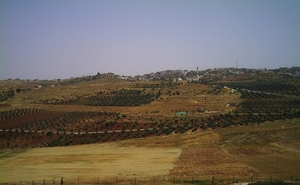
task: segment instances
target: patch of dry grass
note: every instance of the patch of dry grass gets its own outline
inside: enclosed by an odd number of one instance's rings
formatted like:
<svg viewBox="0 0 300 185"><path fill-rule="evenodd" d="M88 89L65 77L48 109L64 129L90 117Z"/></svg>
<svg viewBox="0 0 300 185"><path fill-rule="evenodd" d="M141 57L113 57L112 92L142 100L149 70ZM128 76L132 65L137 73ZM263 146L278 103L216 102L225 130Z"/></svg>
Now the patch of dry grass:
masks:
<svg viewBox="0 0 300 185"><path fill-rule="evenodd" d="M118 144L111 143L107 144L98 144L77 146L48 148L32 149L25 152L14 155L15 156L1 158L0 163L0 182L11 182L28 181L36 179L49 179L62 176L69 179L75 179L78 177L93 178L101 176L102 177L128 177L132 176L145 177L149 177L159 175L166 175L172 169L175 162L180 155L181 149L173 147L160 148L138 147L132 146L122 147ZM5 155L5 152L0 155Z"/></svg>
<svg viewBox="0 0 300 185"><path fill-rule="evenodd" d="M215 130L220 136L220 146L238 161L248 165L258 170L261 175L277 177L286 179L292 175L295 177L299 176L300 166L298 165L300 162L300 119L293 119L283 121L267 122L258 125L240 126Z"/></svg>

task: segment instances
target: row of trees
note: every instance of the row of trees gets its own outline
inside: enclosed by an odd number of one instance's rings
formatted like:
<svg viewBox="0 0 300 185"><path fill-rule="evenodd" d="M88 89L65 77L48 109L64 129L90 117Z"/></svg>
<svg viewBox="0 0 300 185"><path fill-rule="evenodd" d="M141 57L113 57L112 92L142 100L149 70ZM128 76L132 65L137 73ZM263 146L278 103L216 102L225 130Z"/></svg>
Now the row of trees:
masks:
<svg viewBox="0 0 300 185"><path fill-rule="evenodd" d="M0 120L4 120L18 117L27 115L32 114L43 111L42 109L25 109L21 108L21 109L16 108L14 109L3 111L0 112Z"/></svg>
<svg viewBox="0 0 300 185"><path fill-rule="evenodd" d="M278 95L263 93L254 92L250 91L242 91L244 90L240 91L241 95L241 98L244 99L280 99L285 98L282 95Z"/></svg>
<svg viewBox="0 0 300 185"><path fill-rule="evenodd" d="M287 108L300 108L300 100L295 99L293 100L287 99L289 100L283 100L273 101L268 100L250 101L245 101L240 104L244 109L247 108L282 108L280 109Z"/></svg>
<svg viewBox="0 0 300 185"><path fill-rule="evenodd" d="M165 82L160 83L147 83L137 84L133 85L133 88L151 88L149 89L160 88L175 87L179 85L179 83L169 82Z"/></svg>
<svg viewBox="0 0 300 185"><path fill-rule="evenodd" d="M210 117L196 118L182 116L159 120L153 119L147 123L145 119L139 118L135 121L129 121L130 117L126 117L112 112L74 112L24 125L15 129L16 131L7 130L3 132L1 142L3 147L11 147L19 143L25 142L24 146L29 146L33 144L38 140L42 141L41 146L62 146L78 144L83 144L121 140L133 138L141 138L146 137L168 135L172 133L184 133L188 131L195 131L201 129L214 129L218 127L226 127L234 125L239 125L258 124L267 121L281 120L293 118L300 118L300 110L287 113L279 113L275 114L271 113L245 113L241 114L234 112L226 114L214 115ZM30 129L31 133L23 132ZM88 134L88 132L93 132L93 134ZM17 139L19 138L23 138L23 140Z"/></svg>
<svg viewBox="0 0 300 185"><path fill-rule="evenodd" d="M117 119L119 118L118 113L113 112L109 112L89 111L85 112L75 111L76 112L72 112L57 116L46 119L40 120L20 126L16 129L25 130L35 130L39 131L44 130L49 130L61 132L69 131L70 132L84 132L94 125L99 124L106 122L105 120Z"/></svg>
<svg viewBox="0 0 300 185"><path fill-rule="evenodd" d="M97 94L88 98L86 101L85 105L94 106L138 106L144 104L148 104L155 100L156 95L152 92L150 93L146 93L140 90L123 90L119 91L112 91L110 96L101 95Z"/></svg>
<svg viewBox="0 0 300 185"><path fill-rule="evenodd" d="M126 90L122 89L124 90L116 90L109 92L105 92L101 91L96 93L93 95L77 95L71 98L59 99L40 100L41 103L46 104L81 104L89 106L138 106L144 104L148 104L157 99L161 96L161 91L155 92L153 91L147 92L144 90Z"/></svg>
<svg viewBox="0 0 300 185"><path fill-rule="evenodd" d="M14 90L7 90L9 91L4 91L0 92L0 102L8 100L10 98L14 97L15 93L14 95Z"/></svg>
<svg viewBox="0 0 300 185"><path fill-rule="evenodd" d="M242 115L237 112L226 114L222 114L200 119L181 119L179 120L175 118L158 122L154 121L147 123L143 121L138 122L138 121L131 122L122 119L118 114L114 113L90 112L74 112L65 115L28 124L21 127L20 130L29 129L46 130L50 128L54 131L56 130L63 133L68 132L75 132L84 133L92 131L101 132L99 131L116 130L120 130L122 134L127 130L133 131L134 130L144 130L149 132L152 130L159 130L163 134L169 134L173 132L178 133L183 133L189 130L206 129L208 128L225 127L232 125L240 125L258 123L282 119L296 118L300 116L300 111L295 110L291 112L279 112L275 114L268 112L261 113L245 112ZM87 123L83 120L94 120Z"/></svg>
<svg viewBox="0 0 300 185"><path fill-rule="evenodd" d="M255 91L267 92L281 94L295 95L296 96L300 95L300 91L298 87L295 85L290 83L286 83L273 81L253 81L249 82L229 82L223 83L219 82L215 84L222 86L227 86L231 88L238 89L245 89Z"/></svg>

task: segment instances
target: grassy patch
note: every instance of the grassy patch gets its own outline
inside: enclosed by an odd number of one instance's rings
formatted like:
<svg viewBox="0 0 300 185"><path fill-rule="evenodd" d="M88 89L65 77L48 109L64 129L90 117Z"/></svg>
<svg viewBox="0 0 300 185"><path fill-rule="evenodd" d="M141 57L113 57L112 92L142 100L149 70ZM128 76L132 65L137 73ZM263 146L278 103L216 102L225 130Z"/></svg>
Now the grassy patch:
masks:
<svg viewBox="0 0 300 185"><path fill-rule="evenodd" d="M19 149L17 150L0 150L0 160L1 160L13 157L19 154L21 154L27 152L27 149Z"/></svg>
<svg viewBox="0 0 300 185"><path fill-rule="evenodd" d="M207 180L184 180L182 181L177 182L180 183L189 184L202 185L206 185L211 184L211 182Z"/></svg>

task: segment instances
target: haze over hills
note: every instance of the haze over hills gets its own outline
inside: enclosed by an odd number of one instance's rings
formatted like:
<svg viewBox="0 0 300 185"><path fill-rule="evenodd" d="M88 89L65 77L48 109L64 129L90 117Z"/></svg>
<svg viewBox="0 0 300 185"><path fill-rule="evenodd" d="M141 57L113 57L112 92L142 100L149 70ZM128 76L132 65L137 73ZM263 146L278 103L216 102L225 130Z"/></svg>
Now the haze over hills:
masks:
<svg viewBox="0 0 300 185"><path fill-rule="evenodd" d="M267 72L275 74L289 75L294 77L298 77L300 71L300 67L296 66L290 67L283 67L275 69L269 69L265 68L263 69L241 68L227 67L229 68L215 68L202 70L198 70L198 66L193 70L185 70L181 69L175 70L168 70L153 72L145 74L140 75L128 76L120 74L116 74L112 72L102 74L111 74L115 75L115 78L126 79L135 79L152 80L167 79L171 79L175 80L179 78L184 80L188 79L192 77L193 78L199 76L199 79L203 78L207 75L212 75L216 76L215 81L218 78L229 78L235 75L246 74L252 74L260 72ZM79 77L71 77L68 79L81 78L91 78L91 77L95 79L95 76L100 76L101 74L99 72L95 75L86 75ZM7 80L37 81L42 79L31 79L17 78L14 79L10 78L6 79ZM45 81L49 81L53 80L56 81L69 80L65 79L53 78L55 79L45 79Z"/></svg>

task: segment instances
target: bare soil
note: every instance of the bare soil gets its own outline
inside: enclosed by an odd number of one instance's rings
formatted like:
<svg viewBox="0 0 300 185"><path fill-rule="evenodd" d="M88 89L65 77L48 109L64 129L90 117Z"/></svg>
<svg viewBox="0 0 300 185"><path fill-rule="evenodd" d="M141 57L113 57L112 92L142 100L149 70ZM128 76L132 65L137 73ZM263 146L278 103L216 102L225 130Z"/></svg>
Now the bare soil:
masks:
<svg viewBox="0 0 300 185"><path fill-rule="evenodd" d="M36 113L23 116L0 121L0 129L6 129L13 128L30 123L37 121L42 120L53 117L58 116L64 114L64 112L48 111L41 111L43 112L38 112Z"/></svg>
<svg viewBox="0 0 300 185"><path fill-rule="evenodd" d="M8 107L12 106L9 104L5 104L1 103L0 106L0 108Z"/></svg>

